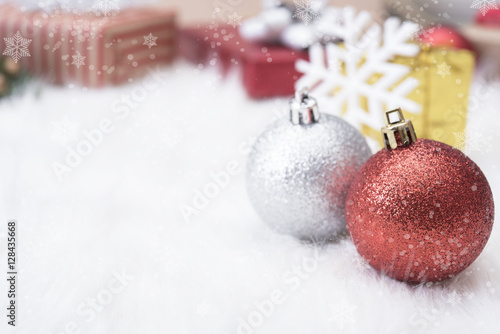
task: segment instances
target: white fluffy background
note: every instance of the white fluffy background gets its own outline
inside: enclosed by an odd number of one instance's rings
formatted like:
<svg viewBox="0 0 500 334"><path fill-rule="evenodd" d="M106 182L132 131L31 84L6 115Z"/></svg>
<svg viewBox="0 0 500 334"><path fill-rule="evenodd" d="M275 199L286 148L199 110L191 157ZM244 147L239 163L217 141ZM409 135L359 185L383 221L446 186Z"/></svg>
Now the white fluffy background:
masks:
<svg viewBox="0 0 500 334"><path fill-rule="evenodd" d="M85 91L77 87L70 88L43 87L39 98L32 91L0 102L0 171L1 269L5 273L5 225L8 219L18 220L19 244L18 328L13 329L6 325L5 311L7 286L3 274L0 281L1 333L215 333L394 333L466 333L477 329L482 333L498 333L500 329L500 224L498 220L484 252L466 271L444 284L435 286L412 286L389 279L362 265L350 239L316 247L270 231L253 211L246 195L243 170L202 210L187 223L178 211L181 204L191 204L196 189L202 189L210 180L210 173L224 169L229 161L236 160L243 167L246 158L238 148L260 132L277 115L286 112L286 100L250 101L235 76L222 81L215 70L201 70L179 62L170 69L164 84L149 94L127 119L119 120L112 111L110 105L123 94L129 94L141 81L117 88ZM479 88L477 103L469 115L470 123L490 143L484 151L475 150L471 155L488 177L498 203L500 196L500 130L500 84L489 82L489 93ZM68 144L73 147L82 139L81 130L95 128L103 118L111 119L116 129L61 183L51 168L52 161L63 161L67 150L53 138L53 124L65 116L79 124L79 139ZM135 278L89 321L75 310L89 298L97 298L113 279L113 273L123 271ZM274 290L280 290L284 296L272 313L259 318L255 304L270 298ZM305 259L307 274L298 279L292 271L295 266L302 267ZM240 327L250 317L255 327ZM292 288L291 279L301 284Z"/></svg>

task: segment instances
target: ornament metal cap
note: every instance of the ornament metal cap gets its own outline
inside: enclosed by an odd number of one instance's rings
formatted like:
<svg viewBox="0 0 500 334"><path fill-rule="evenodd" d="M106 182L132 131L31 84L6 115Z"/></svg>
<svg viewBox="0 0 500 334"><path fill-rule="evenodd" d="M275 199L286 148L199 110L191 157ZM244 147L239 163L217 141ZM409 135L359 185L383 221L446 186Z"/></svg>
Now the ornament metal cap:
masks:
<svg viewBox="0 0 500 334"><path fill-rule="evenodd" d="M295 97L290 100L290 121L295 125L303 125L315 123L319 122L320 114L316 99L309 97L308 92L308 88L303 88L295 92Z"/></svg>
<svg viewBox="0 0 500 334"><path fill-rule="evenodd" d="M399 146L406 146L414 143L417 139L411 120L405 120L402 112L400 108L395 109L391 110L385 112L387 126L381 129L384 139L385 145L387 149L395 149Z"/></svg>

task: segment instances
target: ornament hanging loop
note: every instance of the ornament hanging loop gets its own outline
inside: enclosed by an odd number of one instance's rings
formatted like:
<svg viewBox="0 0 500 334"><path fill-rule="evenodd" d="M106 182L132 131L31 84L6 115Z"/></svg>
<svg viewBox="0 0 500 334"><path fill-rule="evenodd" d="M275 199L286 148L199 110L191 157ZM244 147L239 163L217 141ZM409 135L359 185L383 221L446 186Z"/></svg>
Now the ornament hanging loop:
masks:
<svg viewBox="0 0 500 334"><path fill-rule="evenodd" d="M406 146L411 144L417 141L416 133L415 132L411 120L405 120L402 112L400 108L395 109L391 110L385 112L387 126L381 129L384 139L385 145L387 149L395 149L399 146Z"/></svg>
<svg viewBox="0 0 500 334"><path fill-rule="evenodd" d="M290 100L290 121L295 125L303 125L315 123L319 122L320 114L319 109L316 100L308 95L308 88L305 87L300 90L296 91L295 97Z"/></svg>

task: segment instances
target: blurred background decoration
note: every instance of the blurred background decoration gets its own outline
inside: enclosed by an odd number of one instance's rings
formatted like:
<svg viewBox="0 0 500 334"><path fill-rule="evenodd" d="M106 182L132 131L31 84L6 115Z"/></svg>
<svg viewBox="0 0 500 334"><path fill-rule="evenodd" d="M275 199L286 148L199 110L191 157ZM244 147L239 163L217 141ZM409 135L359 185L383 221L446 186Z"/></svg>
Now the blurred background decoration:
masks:
<svg viewBox="0 0 500 334"><path fill-rule="evenodd" d="M454 133L463 133L466 127L469 90L478 61L493 58L487 55L490 51L475 43L475 39L466 37L470 27L480 24L474 20L488 13L471 7L471 3L441 2L432 6L423 2L401 1L370 2L370 6L354 1L358 14L345 14L342 1L272 1L266 0L261 2L260 12L244 19L239 13L240 7L215 9L212 22L189 24L180 29L180 55L201 67L216 66L225 74L233 69L241 73L242 83L250 97L257 99L292 95L297 81L313 86L338 77L340 84L334 89L324 90L317 96L322 104L335 100L337 94L355 94L357 89L366 82L371 85L355 104L363 107L354 118L369 120L375 112L366 91L380 91L376 99L383 101L382 110L396 107L391 103L402 103L396 96L410 99L418 104L418 108L408 107L409 116L421 136L454 145L456 139ZM380 65L368 68L363 65L377 55L373 52L376 47L383 48L392 38L386 39L382 23L392 14L404 21L414 22L416 28L405 40L422 47L419 53L401 56L396 49L387 60L390 67L397 68L396 72L386 73ZM323 79L311 81L300 79L311 74L298 69L299 65L310 56L310 47L316 43L338 45L347 52L342 59L337 55L334 63L328 54L318 62L330 61L327 66L311 65L314 75ZM371 142L374 149L380 147L379 129L384 123L380 112L374 122L350 122L376 143ZM337 104L327 109L334 114L348 117L349 109L356 108L351 99L341 105ZM409 91L402 92L400 83L410 78L419 83ZM372 73L356 85L351 82L357 78L360 71ZM352 63L353 50L363 56ZM350 36L356 36L356 40L345 40ZM392 94L392 101L383 95ZM348 26L349 20L357 21ZM397 72L402 74L391 78ZM487 29L497 29L489 25ZM488 66L494 66L490 60Z"/></svg>
<svg viewBox="0 0 500 334"><path fill-rule="evenodd" d="M174 59L176 37L175 14L173 10L146 6L132 6L138 3L132 1L118 2L104 2L94 1L94 6L82 8L83 4L64 1L58 7L56 1L40 2L35 5L30 0L26 4L6 2L0 5L0 36L12 41L3 53L10 55L32 74L41 76L51 83L61 85L76 83L88 87L97 87L128 82L146 73L147 67L170 62Z"/></svg>
<svg viewBox="0 0 500 334"><path fill-rule="evenodd" d="M61 333L70 319L83 325L81 333L137 333L148 332L185 333L258 332L314 333L355 332L424 332L441 333L464 328L498 333L500 265L498 258L498 225L481 259L467 272L444 285L430 287L395 284L374 273L346 239L316 248L266 230L249 203L243 177L249 149L264 126L288 113L286 101L299 85L309 85L323 112L338 115L361 131L374 152L380 148L384 109L402 106L420 136L442 141L470 155L487 176L497 199L500 191L499 149L500 59L500 0L481 1L471 0L289 0L285 1L225 0L41 0L0 1L0 150L6 163L0 164L3 216L19 220L21 229L22 301L24 333ZM245 323L276 290L283 287L283 277L311 259L313 266L308 284L301 276L302 290L284 289L289 305L276 306L275 318L264 317L255 328ZM135 281L89 324L73 311L84 301L105 291L114 271L125 272ZM27 84L22 97L11 94L30 81L42 89L40 94ZM353 321L337 323L344 316L347 302ZM303 168L313 171L312 159L304 159ZM466 185L472 191L478 190L476 184ZM318 180L329 175L317 173Z"/></svg>
<svg viewBox="0 0 500 334"><path fill-rule="evenodd" d="M337 45L349 52L356 50L362 55L355 64L347 65L351 57L347 56L324 68L323 78L335 76L335 72L341 73L340 80L346 83L355 80L364 63L374 57L372 47L383 47L388 42L383 34L385 20L392 15L417 26L407 41L423 47L418 54L402 56L395 51L387 60L393 68L399 68L401 75L383 90L393 95L400 83L408 79L417 80L419 84L402 96L418 103L420 112L415 112L409 107L409 116L422 136L452 144L456 141L453 133L462 133L466 126L469 87L477 66L487 67L490 73L498 73L500 39L498 34L500 13L494 2L446 1L430 2L415 0L357 1L341 1L311 0L291 1L265 0L261 1L223 0L204 2L189 0L174 4L169 1L99 0L83 1L54 0L42 1L0 1L0 36L20 44L20 49L6 47L4 53L30 74L42 77L50 83L64 85L76 83L85 87L97 87L127 83L147 73L147 69L157 65L170 64L178 55L200 67L217 67L224 75L233 70L241 74L241 82L250 98L258 99L292 95L297 81L307 73L298 70L298 64L309 59L311 46L315 43ZM381 144L377 129L384 124L380 114L378 122L357 127L366 135ZM375 91L385 75L372 68L372 73L365 78ZM357 10L356 23L348 28L344 10L346 3ZM341 91L340 86L318 95L320 101L333 101ZM360 95L358 103L365 109L357 118L370 118L369 99ZM346 116L354 105L338 105L330 112ZM14 77L5 72L3 88L6 94ZM355 35L360 38L353 46L345 37ZM382 108L392 108L391 100L383 99Z"/></svg>
<svg viewBox="0 0 500 334"><path fill-rule="evenodd" d="M0 98L9 95L13 89L25 76L21 73L21 69L20 65L15 62L11 57L2 56L0 59Z"/></svg>

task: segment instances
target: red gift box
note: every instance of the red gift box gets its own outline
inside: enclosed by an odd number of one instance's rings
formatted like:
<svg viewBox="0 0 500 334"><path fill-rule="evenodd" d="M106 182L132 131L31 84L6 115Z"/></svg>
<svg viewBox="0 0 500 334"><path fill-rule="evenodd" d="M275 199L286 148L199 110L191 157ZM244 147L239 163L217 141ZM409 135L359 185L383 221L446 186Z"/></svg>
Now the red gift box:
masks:
<svg viewBox="0 0 500 334"><path fill-rule="evenodd" d="M241 68L243 84L249 96L255 98L263 98L289 95L293 95L295 81L300 77L300 73L295 70L295 63L297 59L308 59L308 52L295 51L282 46L251 43L242 38L232 26L210 27L199 27L187 28L180 31L180 55L194 63L212 64L216 61L221 63L223 72L227 72L233 64Z"/></svg>
<svg viewBox="0 0 500 334"><path fill-rule="evenodd" d="M133 8L125 9L115 16L97 16L93 13L77 14L57 10L51 13L40 11L22 11L13 4L0 5L0 38L13 37L18 30L23 37L32 41L28 48L31 57L24 57L20 60L30 72L46 77L50 82L58 84L78 83L85 86L94 87L124 83L145 73L147 68L157 64L171 62L175 56L177 31L175 24L175 15L172 11L160 8ZM149 33L155 38L156 45L149 46L144 44Z"/></svg>

